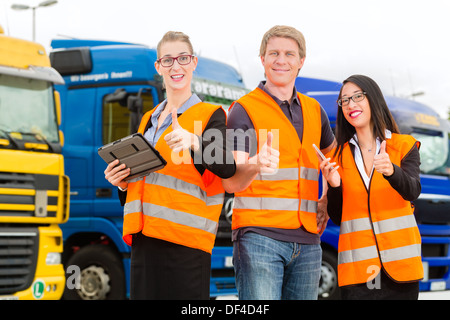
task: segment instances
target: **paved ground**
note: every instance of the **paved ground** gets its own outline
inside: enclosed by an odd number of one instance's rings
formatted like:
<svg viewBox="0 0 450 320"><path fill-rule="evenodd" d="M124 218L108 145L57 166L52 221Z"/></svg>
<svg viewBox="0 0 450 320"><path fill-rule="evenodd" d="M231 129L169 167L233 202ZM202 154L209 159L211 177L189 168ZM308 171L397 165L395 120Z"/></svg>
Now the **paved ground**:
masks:
<svg viewBox="0 0 450 320"><path fill-rule="evenodd" d="M450 300L450 290L446 290L448 291L425 292L421 292L419 295L419 300ZM235 300L238 298L235 296L230 295L232 296L225 296L219 297L216 299L223 300Z"/></svg>
<svg viewBox="0 0 450 320"><path fill-rule="evenodd" d="M419 300L450 300L450 290L448 290L446 291L426 292L421 292L419 295Z"/></svg>

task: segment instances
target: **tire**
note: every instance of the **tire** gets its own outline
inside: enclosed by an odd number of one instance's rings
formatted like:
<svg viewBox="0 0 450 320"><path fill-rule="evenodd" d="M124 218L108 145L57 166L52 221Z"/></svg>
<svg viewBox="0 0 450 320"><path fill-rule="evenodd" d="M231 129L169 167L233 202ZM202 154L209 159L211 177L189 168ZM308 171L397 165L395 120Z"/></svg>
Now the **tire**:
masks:
<svg viewBox="0 0 450 320"><path fill-rule="evenodd" d="M337 275L337 252L324 249L323 252L322 259L321 276L319 286L319 300L340 300L340 291L338 286Z"/></svg>
<svg viewBox="0 0 450 320"><path fill-rule="evenodd" d="M125 287L125 277L122 262L114 250L106 245L98 244L85 246L71 256L66 265L66 270L71 270L76 272L73 274L67 274L66 288L63 295L63 299L68 300L118 300L125 299L126 290ZM74 279L75 275L79 277L74 281L69 281Z"/></svg>

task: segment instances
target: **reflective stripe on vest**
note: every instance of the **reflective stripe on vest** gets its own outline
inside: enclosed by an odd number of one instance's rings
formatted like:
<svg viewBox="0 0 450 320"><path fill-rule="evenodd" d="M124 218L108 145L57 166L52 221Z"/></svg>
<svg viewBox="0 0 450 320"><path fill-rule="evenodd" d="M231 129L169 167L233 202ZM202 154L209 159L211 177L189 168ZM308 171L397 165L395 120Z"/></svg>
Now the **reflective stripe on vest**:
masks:
<svg viewBox="0 0 450 320"><path fill-rule="evenodd" d="M416 226L416 222L413 215L405 215L407 216L397 217L373 223L373 227L375 234L381 234L387 232L408 228ZM367 230L371 230L372 226L369 218L360 218L358 219L350 220L342 222L340 227L341 229L340 233L343 234L354 232Z"/></svg>
<svg viewBox="0 0 450 320"><path fill-rule="evenodd" d="M298 170L300 170L297 167L293 168L280 168L273 174L257 174L254 180L268 181L285 180L298 180ZM316 169L301 167L300 174L300 178L308 180L319 181L319 174Z"/></svg>
<svg viewBox="0 0 450 320"><path fill-rule="evenodd" d="M373 223L373 230L376 235L380 235L384 233L413 227L417 226L413 215L408 215L406 216L398 217L376 222ZM421 254L421 244L415 244L397 248L380 251L381 260L384 262L390 262L422 255ZM378 257L378 252L376 246L371 246L352 250L343 251L339 253L339 263L348 263L361 261ZM372 230L372 226L369 218L361 218L342 222L340 227L341 229L340 234L342 235L354 232Z"/></svg>
<svg viewBox="0 0 450 320"><path fill-rule="evenodd" d="M155 174L150 175L146 178L145 183L150 184L156 185L172 189L189 195L195 197L204 202L207 206L212 205L222 205L224 200L224 194L222 193L218 194L214 196L207 196L207 192L202 190L201 188L194 184L175 178L175 177L155 172Z"/></svg>
<svg viewBox="0 0 450 320"><path fill-rule="evenodd" d="M217 230L218 224L214 221L188 213L171 209L161 206L148 203L144 203L143 206L140 200L136 200L126 204L125 215L129 213L138 212L142 210L144 215L159 218L190 227L206 231L215 235Z"/></svg>
<svg viewBox="0 0 450 320"><path fill-rule="evenodd" d="M381 260L384 262L392 262L411 258L415 257L420 256L421 250L421 244L415 244L411 245L380 251ZM338 256L339 264L352 263L372 259L379 257L376 245L367 247L351 250L340 252Z"/></svg>
<svg viewBox="0 0 450 320"><path fill-rule="evenodd" d="M264 210L294 211L297 211L299 207L299 200L297 199L282 198L254 197L236 197L234 203L234 209ZM313 213L317 213L317 202L312 200L308 200L302 199L300 209L302 211Z"/></svg>

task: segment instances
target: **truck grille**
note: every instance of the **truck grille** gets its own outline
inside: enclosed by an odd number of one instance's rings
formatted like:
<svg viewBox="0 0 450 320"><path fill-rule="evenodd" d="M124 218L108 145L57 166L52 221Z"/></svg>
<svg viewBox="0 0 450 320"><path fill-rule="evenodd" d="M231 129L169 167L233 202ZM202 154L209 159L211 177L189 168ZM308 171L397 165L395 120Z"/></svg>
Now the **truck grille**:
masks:
<svg viewBox="0 0 450 320"><path fill-rule="evenodd" d="M21 228L7 227L4 225L0 225L0 295L11 294L24 290L30 286L34 278L37 261L39 240L38 228Z"/></svg>
<svg viewBox="0 0 450 320"><path fill-rule="evenodd" d="M27 217L56 217L57 209L59 181L59 177L55 175L29 174L20 173L0 172L0 217L4 216Z"/></svg>

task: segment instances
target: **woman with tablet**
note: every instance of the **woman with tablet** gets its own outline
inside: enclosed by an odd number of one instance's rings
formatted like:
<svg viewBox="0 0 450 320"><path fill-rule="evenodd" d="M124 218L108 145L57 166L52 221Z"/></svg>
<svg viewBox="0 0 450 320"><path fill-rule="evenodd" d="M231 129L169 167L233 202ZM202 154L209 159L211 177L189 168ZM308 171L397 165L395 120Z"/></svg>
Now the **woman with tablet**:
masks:
<svg viewBox="0 0 450 320"><path fill-rule="evenodd" d="M163 37L157 47L158 58L155 64L156 71L162 76L167 94L167 98L155 108L144 115L138 131L155 147L167 162L165 167L146 176L128 181L123 180L131 173L129 169L115 161L109 164L105 171L105 178L113 185L119 187L119 196L124 206L124 241L131 246L131 299L209 299L211 254L224 197L221 181L235 174L235 163L231 154L227 155L225 146L226 115L222 107L202 102L191 90L191 81L198 62L188 36L181 32L168 31ZM216 161L203 156L202 151L206 148L214 148ZM222 133L219 140L217 134L204 134L209 131Z"/></svg>

